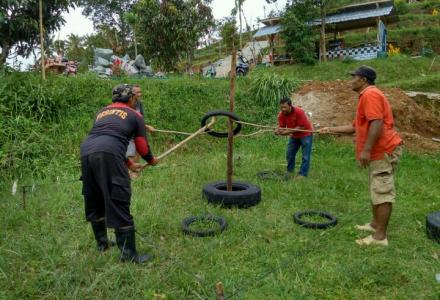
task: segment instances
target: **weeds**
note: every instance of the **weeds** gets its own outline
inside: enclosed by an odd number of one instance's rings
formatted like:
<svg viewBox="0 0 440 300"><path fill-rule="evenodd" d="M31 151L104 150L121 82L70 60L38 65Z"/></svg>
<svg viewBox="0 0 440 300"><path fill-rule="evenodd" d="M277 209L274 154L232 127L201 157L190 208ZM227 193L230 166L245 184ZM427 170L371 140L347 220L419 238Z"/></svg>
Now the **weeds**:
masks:
<svg viewBox="0 0 440 300"><path fill-rule="evenodd" d="M262 107L267 108L271 108L278 107L278 102L282 97L286 96L290 96L294 90L298 87L298 82L293 79L280 75L272 73L260 72L252 76L251 80L250 89L250 93L256 104Z"/></svg>

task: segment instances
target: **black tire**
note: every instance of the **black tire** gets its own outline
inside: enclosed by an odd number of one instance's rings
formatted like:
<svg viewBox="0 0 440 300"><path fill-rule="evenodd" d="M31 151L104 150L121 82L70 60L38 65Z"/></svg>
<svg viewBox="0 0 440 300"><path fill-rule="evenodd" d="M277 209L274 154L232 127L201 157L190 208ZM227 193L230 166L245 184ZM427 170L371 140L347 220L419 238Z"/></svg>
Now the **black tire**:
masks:
<svg viewBox="0 0 440 300"><path fill-rule="evenodd" d="M261 200L261 189L257 186L248 183L233 181L232 188L233 190L229 192L227 190L227 185L226 181L217 181L219 182L210 183L204 186L203 191L203 195L209 203L218 204L222 205L224 207L232 207L245 208L257 205Z"/></svg>
<svg viewBox="0 0 440 300"><path fill-rule="evenodd" d="M429 214L426 218L426 230L428 238L432 239L440 243L440 211Z"/></svg>
<svg viewBox="0 0 440 300"><path fill-rule="evenodd" d="M236 71L237 76L245 76L246 74L243 70L240 70Z"/></svg>
<svg viewBox="0 0 440 300"><path fill-rule="evenodd" d="M226 229L227 225L227 222L225 218L218 216L209 215L205 216L192 216L185 218L182 222L182 229L184 233L190 235L198 237L202 237L213 236L222 232ZM195 222L201 220L210 220L218 223L219 224L219 228L202 231L200 230L194 230L190 229L190 225Z"/></svg>
<svg viewBox="0 0 440 300"><path fill-rule="evenodd" d="M295 223L301 225L302 227L316 229L326 229L334 226L337 225L337 218L330 214L331 213L320 211L301 211L303 212L298 212L293 215L293 220L294 218ZM302 217L306 215L310 216L315 215L316 215L320 216L329 220L329 222L323 223L313 223L304 221L303 222Z"/></svg>
<svg viewBox="0 0 440 300"><path fill-rule="evenodd" d="M207 113L201 120L201 127L204 127L206 124L208 119L215 116L226 116L236 121L240 121L240 118L235 114L231 112L219 110L215 111L212 111ZM219 137L223 138L228 137L228 133L226 132L216 132L206 128L206 132L210 135L215 137ZM236 123L236 127L233 130L233 134L236 135L241 131L242 126L240 123Z"/></svg>

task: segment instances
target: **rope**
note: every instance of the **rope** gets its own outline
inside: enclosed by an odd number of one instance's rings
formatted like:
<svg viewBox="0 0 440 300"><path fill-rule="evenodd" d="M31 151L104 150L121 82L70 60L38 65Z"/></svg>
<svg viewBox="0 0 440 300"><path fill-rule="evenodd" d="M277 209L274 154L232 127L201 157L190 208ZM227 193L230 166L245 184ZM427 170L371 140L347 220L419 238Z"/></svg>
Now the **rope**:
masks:
<svg viewBox="0 0 440 300"><path fill-rule="evenodd" d="M250 134L240 134L234 137L237 137L235 138L242 137L249 137L264 133L269 132L273 132L273 130L269 129L265 130L260 130Z"/></svg>
<svg viewBox="0 0 440 300"><path fill-rule="evenodd" d="M164 133L176 134L183 135L188 135L188 136L192 134L192 133L176 131L171 130L157 129L153 129L155 130L151 132L153 133L157 132Z"/></svg>
<svg viewBox="0 0 440 300"><path fill-rule="evenodd" d="M288 130L292 132L292 133L297 132L305 132L322 134L341 135L341 133L337 133L331 132L321 133L320 131L316 130L310 130L298 129L288 128L278 127L267 125L262 125L248 122L242 121L238 121L234 120L234 122L239 123L244 125L248 125L259 128L264 128L269 129L264 131L270 131L280 129Z"/></svg>
<svg viewBox="0 0 440 300"><path fill-rule="evenodd" d="M253 123L242 121L235 121L234 119L234 122L239 123L244 125L248 125L259 128L264 128L276 130L279 129L291 129L293 133L294 132L305 132L316 133L320 133L319 131L313 130L295 129L290 128L274 127L276 126L262 125Z"/></svg>

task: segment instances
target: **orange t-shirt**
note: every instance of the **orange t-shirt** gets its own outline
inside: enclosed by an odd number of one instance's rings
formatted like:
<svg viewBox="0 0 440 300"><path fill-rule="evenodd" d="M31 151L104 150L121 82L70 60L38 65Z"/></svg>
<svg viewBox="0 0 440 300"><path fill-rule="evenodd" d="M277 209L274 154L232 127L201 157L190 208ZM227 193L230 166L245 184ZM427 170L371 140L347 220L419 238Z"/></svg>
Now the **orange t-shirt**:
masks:
<svg viewBox="0 0 440 300"><path fill-rule="evenodd" d="M378 160L382 159L385 153L391 154L396 146L402 143L402 140L398 134L394 129L394 122L391 107L385 95L375 86L369 86L360 93L358 106L357 107L356 117L353 123L356 133L356 158L359 159L360 154L362 151L367 140L370 121L377 120L383 120L383 129L381 134L372 148L371 153L371 160Z"/></svg>

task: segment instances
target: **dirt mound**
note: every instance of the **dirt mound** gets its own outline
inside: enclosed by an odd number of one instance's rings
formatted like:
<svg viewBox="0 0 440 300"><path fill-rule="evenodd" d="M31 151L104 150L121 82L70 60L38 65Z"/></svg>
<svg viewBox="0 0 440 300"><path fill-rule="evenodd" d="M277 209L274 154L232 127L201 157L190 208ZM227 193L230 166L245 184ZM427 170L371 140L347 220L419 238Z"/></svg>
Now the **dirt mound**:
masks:
<svg viewBox="0 0 440 300"><path fill-rule="evenodd" d="M358 94L350 89L350 85L348 81L336 80L338 81L324 82L313 81L304 85L301 90L293 95L294 104L301 107L306 111L311 113L311 119L316 127L350 124L355 115L358 98ZM405 142L408 149L419 151L426 151L431 152L440 150L440 144L431 140L431 137L440 137L440 117L436 116L429 110L417 104L415 100L406 95L402 90L395 88L380 88L389 100L393 110L395 125Z"/></svg>

